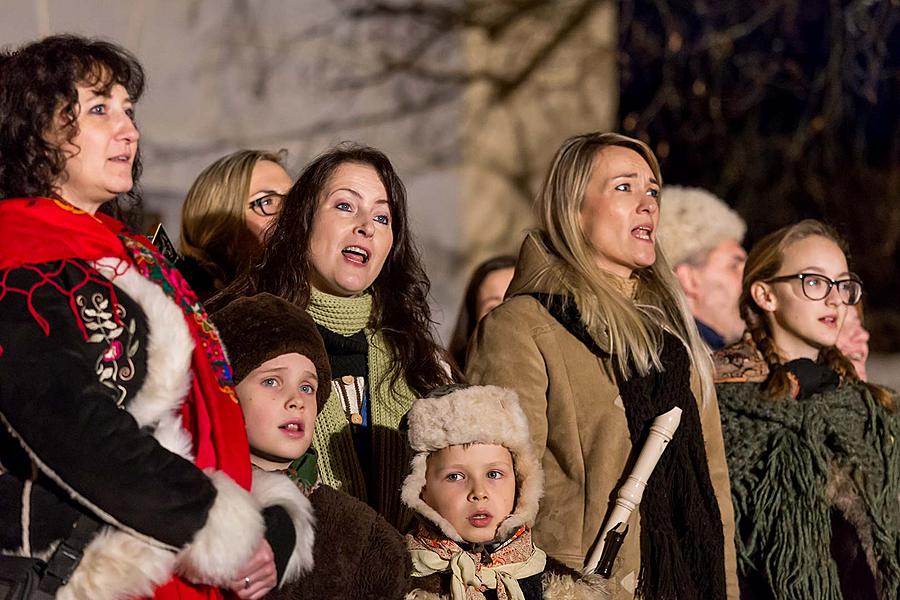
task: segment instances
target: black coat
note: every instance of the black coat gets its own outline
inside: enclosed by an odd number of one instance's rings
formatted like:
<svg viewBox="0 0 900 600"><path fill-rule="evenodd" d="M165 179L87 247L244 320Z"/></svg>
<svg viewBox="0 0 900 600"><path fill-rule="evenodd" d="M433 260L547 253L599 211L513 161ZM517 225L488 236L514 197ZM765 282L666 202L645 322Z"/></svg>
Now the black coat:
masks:
<svg viewBox="0 0 900 600"><path fill-rule="evenodd" d="M8 292L0 302L0 408L5 428L0 433L4 471L0 478L0 550L36 555L43 553L54 541L66 536L80 512L89 512L110 523L172 549L184 546L203 525L216 493L211 481L189 461L163 448L148 430L142 430L129 411L147 379L148 341L151 325L142 306L123 290L109 287L89 265L49 264L6 271L6 286L18 289L36 288L32 296ZM114 291L121 325L112 318ZM23 530L22 507L28 507L27 529ZM46 321L46 333L31 311Z"/></svg>
<svg viewBox="0 0 900 600"><path fill-rule="evenodd" d="M0 271L0 528L0 553L46 558L55 542L68 536L79 514L90 514L106 527L90 544L68 587L70 595L97 599L148 595L178 568L192 573L196 580L223 585L246 562L266 529L257 500L222 473L206 474L192 463L192 440L181 424L181 408L191 384L191 359L194 343L181 309L157 285L129 267L114 277L114 285L86 261L68 260ZM295 568L309 564L309 557L291 556Z"/></svg>

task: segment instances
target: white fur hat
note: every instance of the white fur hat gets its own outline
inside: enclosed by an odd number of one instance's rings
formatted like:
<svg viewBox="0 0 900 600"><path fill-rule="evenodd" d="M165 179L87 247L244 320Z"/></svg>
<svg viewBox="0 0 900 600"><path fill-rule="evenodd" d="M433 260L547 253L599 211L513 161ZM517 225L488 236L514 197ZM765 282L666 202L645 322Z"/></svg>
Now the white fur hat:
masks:
<svg viewBox="0 0 900 600"><path fill-rule="evenodd" d="M676 186L665 186L662 193L662 200L660 204L659 240L665 254L673 267L685 262L702 253L711 250L724 240L733 239L742 243L746 230L746 224L740 216L723 201L711 193L701 188Z"/></svg>
<svg viewBox="0 0 900 600"><path fill-rule="evenodd" d="M465 542L450 523L420 498L426 482L426 462L429 454L449 446L475 443L502 445L510 451L516 476L517 498L513 513L499 524L497 534L498 539L504 539L523 525L531 527L537 514L543 490L543 472L531 442L527 420L514 391L496 386L477 386L455 385L437 389L432 396L416 400L407 415L409 429L408 438L414 455L411 461L411 472L406 478L401 490L401 501L436 525L448 537L458 542Z"/></svg>

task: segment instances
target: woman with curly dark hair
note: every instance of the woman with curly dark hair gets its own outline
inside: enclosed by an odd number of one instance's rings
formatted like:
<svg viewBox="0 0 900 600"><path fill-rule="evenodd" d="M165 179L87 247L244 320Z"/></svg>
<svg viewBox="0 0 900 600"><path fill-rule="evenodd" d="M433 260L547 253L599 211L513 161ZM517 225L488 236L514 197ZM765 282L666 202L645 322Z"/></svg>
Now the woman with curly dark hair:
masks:
<svg viewBox="0 0 900 600"><path fill-rule="evenodd" d="M427 297L430 285L408 227L406 190L388 158L375 148L346 143L326 151L307 165L289 192L259 260L209 303L213 310L235 298L269 292L307 309L320 328L331 360L333 383L331 396L317 420L314 441L321 481L367 502L395 526L402 527L409 521L398 494L406 461L404 444L398 432L400 420L416 397L451 381L451 373L432 334Z"/></svg>
<svg viewBox="0 0 900 600"><path fill-rule="evenodd" d="M111 81L101 81L112 74L99 69L120 70L116 83L123 86L128 96L136 102L144 90L144 72L132 56L118 53L123 49L97 41L88 52L71 54L79 39L73 36L57 36L44 40L39 52L25 52L26 48L0 56L0 67L4 88L0 103L0 198L49 196L53 191L50 186L64 173L69 158L67 145L79 133L76 125L79 97L75 76L89 77L84 83L109 85ZM136 144L129 164L133 184L123 183L121 189L111 190L115 203L105 203L102 210L119 214L141 203L136 184L142 171L140 152ZM51 129L56 129L62 138L46 135ZM115 66L106 66L106 62L118 62Z"/></svg>
<svg viewBox="0 0 900 600"><path fill-rule="evenodd" d="M144 70L129 52L110 43L73 36L53 36L0 56L0 279L0 506L0 598L32 584L48 597L97 599L139 597L191 599L223 597L219 587L231 588L240 598L259 599L286 573L297 573L311 565L311 523L298 513L293 529L286 509L269 505L274 492L309 506L289 480L256 481L253 496L245 428L231 383L230 368L216 333L190 287L148 241L102 211L113 199L131 197L139 172L139 132L134 121L134 106L144 90ZM281 530L270 545L264 537L268 524Z"/></svg>

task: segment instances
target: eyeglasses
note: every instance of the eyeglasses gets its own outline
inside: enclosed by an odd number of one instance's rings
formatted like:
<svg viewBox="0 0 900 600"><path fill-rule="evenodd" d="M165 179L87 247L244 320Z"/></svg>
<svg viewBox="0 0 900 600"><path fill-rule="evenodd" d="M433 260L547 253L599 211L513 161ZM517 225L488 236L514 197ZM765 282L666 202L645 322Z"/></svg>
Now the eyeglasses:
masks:
<svg viewBox="0 0 900 600"><path fill-rule="evenodd" d="M845 279L833 280L823 275L814 273L797 273L799 274L788 275L771 278L767 282L779 282L799 279L801 283L801 289L806 298L816 301L825 299L830 294L833 287L837 288L840 299L845 305L856 305L861 299L863 289L862 284L855 276Z"/></svg>
<svg viewBox="0 0 900 600"><path fill-rule="evenodd" d="M282 194L274 193L270 193L249 202L250 209L259 216L274 216L278 214L280 210L283 201L286 196Z"/></svg>

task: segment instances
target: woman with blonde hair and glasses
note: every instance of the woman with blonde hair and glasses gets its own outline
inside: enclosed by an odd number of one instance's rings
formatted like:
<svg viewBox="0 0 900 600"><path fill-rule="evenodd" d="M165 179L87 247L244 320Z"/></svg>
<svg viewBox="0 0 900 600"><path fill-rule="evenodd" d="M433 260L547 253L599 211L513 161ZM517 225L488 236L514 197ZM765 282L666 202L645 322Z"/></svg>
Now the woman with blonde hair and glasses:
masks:
<svg viewBox="0 0 900 600"><path fill-rule="evenodd" d="M849 271L844 243L831 228L816 220L806 220L768 235L752 248L745 267L740 307L749 329L743 341L716 354L717 382L737 523L741 589L743 598L900 598L900 443L900 422L895 411L896 399L889 390L862 382L852 364L835 345L844 320L861 300L863 288L859 278Z"/></svg>
<svg viewBox="0 0 900 600"><path fill-rule="evenodd" d="M473 383L502 385L517 390L530 423L533 441L542 456L546 493L534 529L536 543L574 568L582 568L655 417L677 406L683 410L680 428L656 468L620 550L611 575L622 597L671 598L737 598L732 511L719 417L712 382L711 362L699 338L676 280L655 239L662 181L657 160L645 143L614 133L592 133L569 138L556 153L537 200L539 227L524 240L507 300L483 319L469 347L467 373Z"/></svg>
<svg viewBox="0 0 900 600"><path fill-rule="evenodd" d="M180 249L184 261L179 265L201 300L205 300L226 286L259 254L268 229L279 212L284 198L291 186L291 179L283 165L284 154L258 150L240 150L217 160L202 171L189 190L182 209Z"/></svg>

